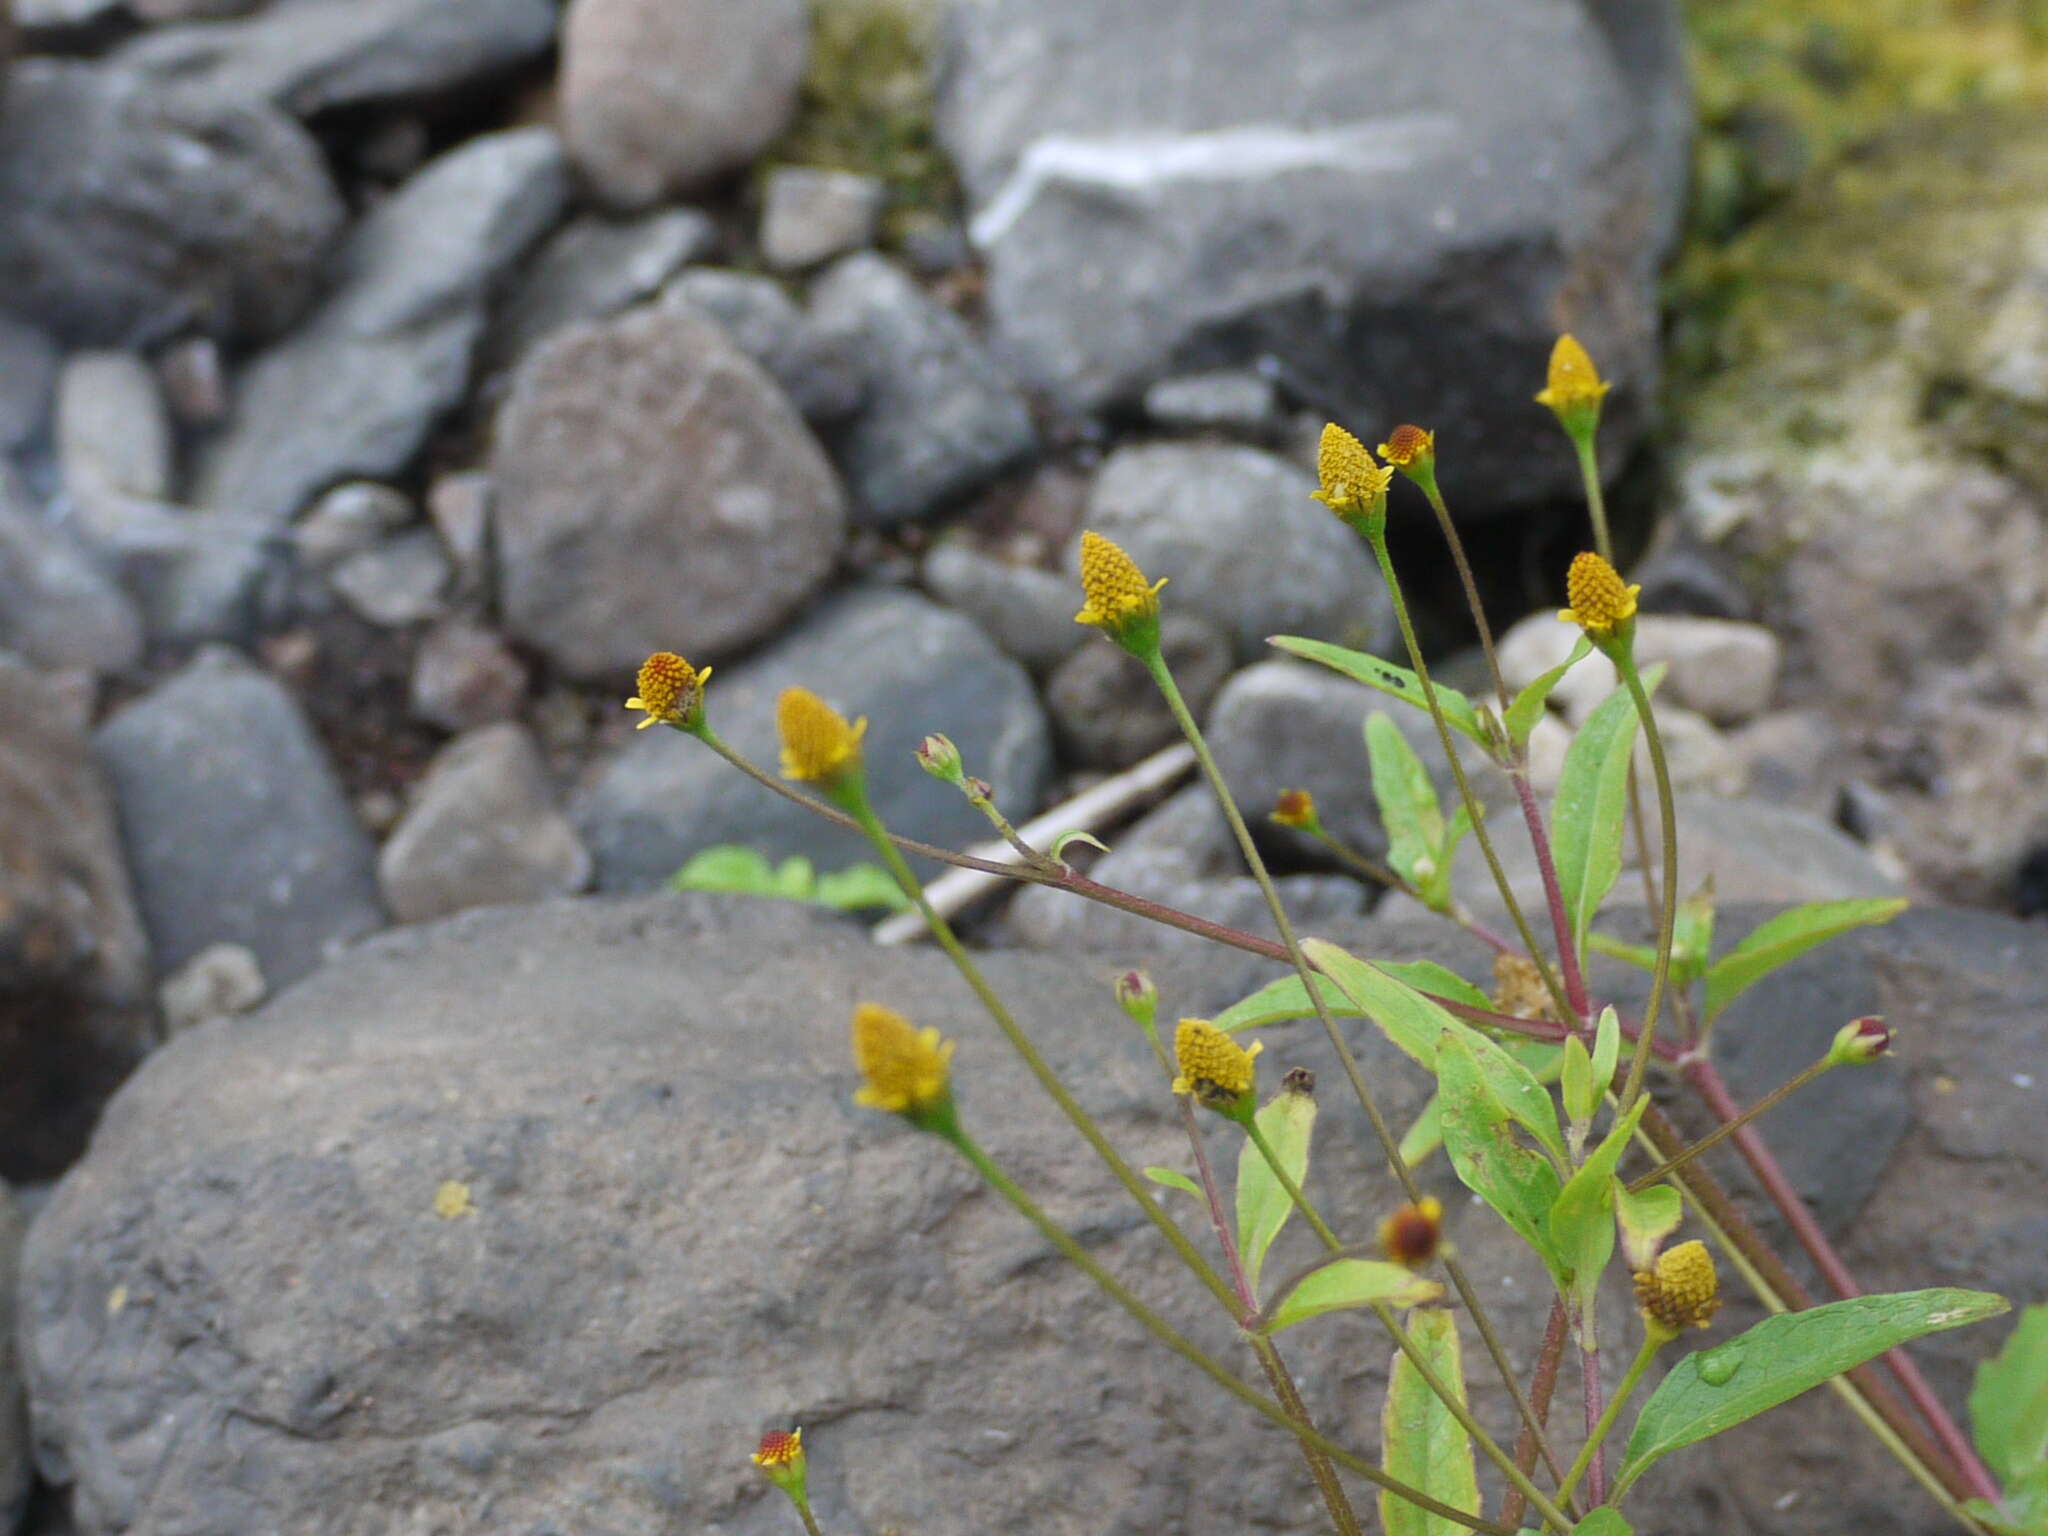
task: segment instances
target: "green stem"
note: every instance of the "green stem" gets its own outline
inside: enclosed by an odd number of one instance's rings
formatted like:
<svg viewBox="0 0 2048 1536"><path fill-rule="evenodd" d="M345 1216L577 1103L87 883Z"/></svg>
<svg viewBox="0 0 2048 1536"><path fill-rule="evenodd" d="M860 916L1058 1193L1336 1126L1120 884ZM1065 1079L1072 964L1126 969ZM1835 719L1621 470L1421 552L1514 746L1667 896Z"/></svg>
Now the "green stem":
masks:
<svg viewBox="0 0 2048 1536"><path fill-rule="evenodd" d="M1415 476L1436 516L1442 533L1453 559L1503 713L1510 708L1511 698L1499 664L1495 643L1461 539L1456 530L1431 466L1426 475Z"/></svg>
<svg viewBox="0 0 2048 1536"><path fill-rule="evenodd" d="M1505 1530L1458 1510L1389 1475L1370 1462L1342 1448L1309 1425L1292 1418L1281 1405L1264 1397L1187 1339L1113 1277L1074 1238L1050 1219L964 1131L949 1139L991 1187L1025 1217L1068 1260L1085 1273L1161 1343L1208 1376L1231 1395L1336 1462L1399 1497L1463 1527L1497 1536L1509 1536Z"/></svg>
<svg viewBox="0 0 2048 1536"><path fill-rule="evenodd" d="M808 1536L823 1536L820 1528L809 1506L807 1501L791 1500L800 1516Z"/></svg>
<svg viewBox="0 0 2048 1536"><path fill-rule="evenodd" d="M1348 1043L1344 1039L1317 978L1301 948L1290 919L1225 780L1162 655L1156 647L1143 660L1192 749L1246 861L1263 894L1288 957L1316 1010L1317 1016L1390 1167L1411 1203L1419 1203L1423 1195ZM1479 1294L1454 1256L1444 1254L1443 1268L1480 1332L1492 1362L1515 1403L1523 1425L1533 1433L1554 1468L1557 1460ZM1454 766L1457 760L1440 713L1437 721ZM1474 804L1459 769L1461 786L1469 805Z"/></svg>
<svg viewBox="0 0 2048 1536"><path fill-rule="evenodd" d="M1156 1201L1135 1172L1108 1141L1094 1121L1054 1073L947 924L930 905L916 877L863 796L852 814L906 894L918 905L934 935L1025 1065L1182 1259L1227 1310L1234 1310L1235 1298L1231 1288Z"/></svg>
<svg viewBox="0 0 2048 1536"><path fill-rule="evenodd" d="M1390 1306L1378 1302L1372 1308L1399 1349L1415 1365L1425 1381L1475 1443L1499 1466L1514 1488L1563 1530L1569 1525L1562 1515L1539 1491L1519 1463L1509 1456L1471 1414L1468 1405L1438 1376ZM1243 1127L1278 1183L1331 1252L1343 1253L1343 1246L1278 1157L1255 1119L1246 1119Z"/></svg>
<svg viewBox="0 0 2048 1536"><path fill-rule="evenodd" d="M1633 1195L1660 1181L1705 1152L1710 1150L1839 1064L1829 1055L1822 1058L1748 1108L1735 1118L1724 1122L1716 1130L1626 1186Z"/></svg>
<svg viewBox="0 0 2048 1536"><path fill-rule="evenodd" d="M1358 1518L1329 1458L1306 1441L1300 1445L1305 1463L1340 1536L1363 1536ZM1271 1339L1257 1334L1247 1334L1248 1339L1280 1406L1301 1423L1313 1426L1313 1419L1290 1373Z"/></svg>
<svg viewBox="0 0 2048 1536"><path fill-rule="evenodd" d="M1273 1341L1253 1328L1258 1320L1258 1300L1244 1268L1239 1247L1223 1208L1220 1191L1191 1099L1184 1096L1178 1101L1211 1218L1241 1303L1240 1321L1280 1404L1294 1418L1313 1427L1314 1421ZM1356 1515L1328 1457L1304 1440L1300 1452L1341 1536L1362 1536Z"/></svg>
<svg viewBox="0 0 2048 1536"><path fill-rule="evenodd" d="M969 785L963 787L963 793L971 805L983 814L1004 841L1030 865L1048 873L1058 873L1063 867L1061 861L1027 843L989 797L971 786L971 780Z"/></svg>
<svg viewBox="0 0 2048 1536"><path fill-rule="evenodd" d="M1601 482L1593 433L1589 432L1583 435L1572 434L1589 508L1597 552L1610 563L1614 564L1613 550L1604 501L1604 492Z"/></svg>
<svg viewBox="0 0 2048 1536"><path fill-rule="evenodd" d="M1623 644L1615 661L1634 703L1648 747L1659 810L1663 868L1659 927L1653 984L1618 1110L1625 1115L1642 1091L1660 1014L1668 986L1675 929L1678 882L1678 850L1674 800L1665 749L1655 717L1635 663L1632 646Z"/></svg>
<svg viewBox="0 0 2048 1536"><path fill-rule="evenodd" d="M1650 1333L1645 1339L1635 1359L1593 1429L1568 1474L1560 1491L1560 1498L1568 1498L1592 1464L1596 1454L1610 1433L1622 1410L1638 1387L1664 1341Z"/></svg>
<svg viewBox="0 0 2048 1536"><path fill-rule="evenodd" d="M1403 592L1383 536L1369 540L1381 570L1410 660L1462 800L1467 809L1473 833L1525 949L1538 970L1561 1018L1582 1031L1585 1023L1572 1005L1557 973L1539 945L1513 891L1487 828L1482 808L1469 783L1417 639Z"/></svg>

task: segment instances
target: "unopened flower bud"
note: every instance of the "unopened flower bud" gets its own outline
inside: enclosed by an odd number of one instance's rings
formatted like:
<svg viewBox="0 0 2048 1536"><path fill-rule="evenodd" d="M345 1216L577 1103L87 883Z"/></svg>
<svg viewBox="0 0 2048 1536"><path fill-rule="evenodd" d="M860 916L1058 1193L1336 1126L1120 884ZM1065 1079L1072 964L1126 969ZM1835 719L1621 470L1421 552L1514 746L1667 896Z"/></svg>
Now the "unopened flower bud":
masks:
<svg viewBox="0 0 2048 1536"><path fill-rule="evenodd" d="M1159 998L1158 989L1146 972L1132 969L1120 975L1115 982L1114 990L1117 1004L1133 1021L1149 1028L1154 1022Z"/></svg>
<svg viewBox="0 0 2048 1536"><path fill-rule="evenodd" d="M916 757L923 770L933 777L956 787L963 783L963 767L960 753L956 745L944 734L931 734L923 739L916 751Z"/></svg>
<svg viewBox="0 0 2048 1536"><path fill-rule="evenodd" d="M1892 1032L1880 1017L1869 1016L1856 1019L1843 1026L1835 1035L1829 1055L1830 1065L1861 1065L1871 1063L1888 1054L1892 1043Z"/></svg>

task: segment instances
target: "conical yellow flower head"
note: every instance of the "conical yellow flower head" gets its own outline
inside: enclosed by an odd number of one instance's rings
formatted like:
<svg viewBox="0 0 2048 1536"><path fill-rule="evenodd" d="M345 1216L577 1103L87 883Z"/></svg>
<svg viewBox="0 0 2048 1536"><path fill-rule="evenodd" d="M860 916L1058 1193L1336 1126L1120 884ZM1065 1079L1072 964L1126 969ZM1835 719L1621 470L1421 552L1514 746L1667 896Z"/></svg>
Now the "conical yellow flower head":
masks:
<svg viewBox="0 0 2048 1536"><path fill-rule="evenodd" d="M868 722L864 718L850 725L843 716L815 694L799 687L786 690L778 700L777 721L782 744L781 763L783 777L796 781L828 784L860 766L861 742Z"/></svg>
<svg viewBox="0 0 2048 1536"><path fill-rule="evenodd" d="M1370 515L1379 509L1393 477L1393 470L1380 466L1360 439L1332 422L1323 428L1318 455L1319 490L1311 495L1341 516Z"/></svg>
<svg viewBox="0 0 2048 1536"><path fill-rule="evenodd" d="M1573 336L1567 333L1558 338L1549 361L1546 388L1535 396L1536 401L1561 414L1584 407L1598 405L1612 386L1602 380L1591 357Z"/></svg>
<svg viewBox="0 0 2048 1536"><path fill-rule="evenodd" d="M937 1028L915 1029L903 1015L875 1004L859 1004L851 1022L854 1059L867 1084L855 1093L856 1104L894 1114L916 1113L944 1100L949 1090L950 1063L956 1043L943 1040Z"/></svg>
<svg viewBox="0 0 2048 1536"><path fill-rule="evenodd" d="M1718 1276L1710 1253L1702 1242L1695 1240L1677 1245L1659 1256L1653 1271L1640 1271L1633 1277L1639 1306L1651 1328L1674 1338L1688 1326L1706 1329L1719 1309Z"/></svg>
<svg viewBox="0 0 2048 1536"><path fill-rule="evenodd" d="M673 653L662 652L650 655L640 668L637 679L639 694L625 702L626 709L645 711L646 716L636 728L643 729L656 724L685 726L701 705L703 687L714 669L708 667L699 672L683 658Z"/></svg>
<svg viewBox="0 0 2048 1536"><path fill-rule="evenodd" d="M1396 468L1404 470L1434 458L1434 434L1416 426L1404 424L1396 427L1387 440L1379 446L1379 454Z"/></svg>
<svg viewBox="0 0 2048 1536"><path fill-rule="evenodd" d="M1114 632L1138 620L1158 618L1160 606L1156 595L1167 579L1148 584L1143 572L1119 545L1091 531L1083 532L1080 562L1080 577L1086 604L1075 621Z"/></svg>
<svg viewBox="0 0 2048 1536"><path fill-rule="evenodd" d="M1627 585L1609 562L1596 553L1584 552L1576 557L1569 570L1567 588L1570 607L1560 612L1560 620L1578 625L1594 640L1605 639L1636 616L1641 585Z"/></svg>
<svg viewBox="0 0 2048 1536"><path fill-rule="evenodd" d="M792 1432L769 1431L763 1434L758 1451L750 1457L754 1464L764 1468L786 1466L804 1456L800 1428Z"/></svg>
<svg viewBox="0 0 2048 1536"><path fill-rule="evenodd" d="M1263 1041L1246 1051L1229 1034L1204 1019L1182 1019L1174 1038L1178 1075L1172 1086L1173 1093L1194 1096L1208 1108L1231 1108L1252 1093L1256 1082L1255 1058L1263 1050Z"/></svg>
<svg viewBox="0 0 2048 1536"><path fill-rule="evenodd" d="M1311 794L1308 790L1292 789L1280 792L1269 818L1279 826L1306 831L1319 827L1319 811Z"/></svg>

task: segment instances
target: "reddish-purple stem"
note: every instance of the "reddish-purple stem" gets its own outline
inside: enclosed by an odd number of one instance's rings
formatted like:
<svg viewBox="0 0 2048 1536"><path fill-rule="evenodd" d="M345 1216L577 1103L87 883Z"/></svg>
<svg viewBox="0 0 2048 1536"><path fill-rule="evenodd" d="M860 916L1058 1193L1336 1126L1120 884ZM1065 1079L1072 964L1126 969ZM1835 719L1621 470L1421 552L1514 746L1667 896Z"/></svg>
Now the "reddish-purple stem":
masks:
<svg viewBox="0 0 2048 1536"><path fill-rule="evenodd" d="M1605 1407L1601 1368L1598 1349L1581 1344L1581 1355L1585 1428L1589 1439L1595 1432ZM1586 1497L1590 1506L1597 1507L1605 1502L1607 1493L1607 1475L1605 1448L1603 1444L1596 1449L1586 1475Z"/></svg>
<svg viewBox="0 0 2048 1536"><path fill-rule="evenodd" d="M1530 1388L1531 1405L1538 1423L1547 1425L1549 1411L1559 1372L1568 1329L1567 1310L1560 1298L1553 1302ZM1525 1425L1517 1442L1516 1463L1526 1473L1532 1473L1538 1456L1534 1433ZM1527 1501L1518 1488L1510 1486L1505 1497L1501 1524L1519 1528Z"/></svg>
<svg viewBox="0 0 2048 1536"><path fill-rule="evenodd" d="M1572 1010L1583 1020L1590 1015L1590 1002L1547 833L1526 770L1517 767L1510 774L1529 831L1557 942L1559 962Z"/></svg>
<svg viewBox="0 0 2048 1536"><path fill-rule="evenodd" d="M1830 1288L1841 1298L1852 1298L1864 1294L1754 1125L1739 1129L1731 1138ZM2000 1496L1997 1485L1958 1426L1940 1402L1915 1362L1897 1347L1884 1355L1884 1363L1976 1495L1995 1502ZM1728 1086L1712 1062L1697 1057L1686 1064L1683 1071L1713 1113L1725 1123L1742 1113Z"/></svg>

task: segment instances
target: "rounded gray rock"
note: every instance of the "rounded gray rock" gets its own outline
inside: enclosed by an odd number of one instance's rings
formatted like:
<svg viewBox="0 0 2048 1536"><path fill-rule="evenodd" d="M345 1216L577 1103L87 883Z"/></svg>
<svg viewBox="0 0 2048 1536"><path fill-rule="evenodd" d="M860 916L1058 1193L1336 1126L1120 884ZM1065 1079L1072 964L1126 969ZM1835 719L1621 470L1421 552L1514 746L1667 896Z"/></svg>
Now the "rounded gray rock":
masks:
<svg viewBox="0 0 2048 1536"><path fill-rule="evenodd" d="M794 110L810 47L810 12L802 0L572 0L563 23L559 93L564 130L578 169L605 202L621 209L645 208L676 194L695 192L744 166L782 130Z"/></svg>
<svg viewBox="0 0 2048 1536"><path fill-rule="evenodd" d="M1240 663L1268 656L1267 636L1297 634L1375 651L1391 631L1391 610L1379 575L1362 542L1315 500L1311 477L1284 460L1254 448L1197 444L1154 444L1121 449L1104 464L1091 491L1084 526L1121 545L1151 579L1170 578L1161 600L1169 610L1193 611L1218 625L1230 636ZM1078 571L1079 536L1062 561L1066 571Z"/></svg>
<svg viewBox="0 0 2048 1536"><path fill-rule="evenodd" d="M384 925L374 877L374 851L297 703L275 680L224 648L211 648L169 680L115 714L96 734L99 756L113 782L129 863L160 973L172 971L213 943L230 942L247 946L272 984L283 985L313 970L335 949Z"/></svg>
<svg viewBox="0 0 2048 1536"><path fill-rule="evenodd" d="M1140 661L1098 636L1080 647L1054 668L1045 685L1046 704L1069 760L1088 766L1109 769L1125 768L1182 737L1177 721ZM1188 705L1199 719L1233 670L1230 638L1210 622L1190 614L1167 614L1160 627L1161 650Z"/></svg>
<svg viewBox="0 0 2048 1536"><path fill-rule="evenodd" d="M625 684L651 651L676 650L701 666L764 638L795 612L833 571L845 525L845 498L835 473L799 416L770 380L710 320L681 307L646 309L558 333L522 362L497 428L493 457L500 592L508 628L575 677Z"/></svg>
<svg viewBox="0 0 2048 1536"><path fill-rule="evenodd" d="M554 803L538 747L525 727L508 722L483 727L449 743L435 758L405 814L380 851L377 874L384 899L399 922L421 922L475 906L534 901L579 890L591 877L592 857Z"/></svg>
<svg viewBox="0 0 2048 1536"><path fill-rule="evenodd" d="M759 655L718 672L708 689L706 711L723 738L771 773L777 768L776 701L786 687L808 687L849 717L870 719L864 747L870 797L885 822L901 834L953 846L985 841L991 828L957 791L925 775L912 758L924 735L942 731L959 745L968 771L990 782L998 805L1017 823L1034 812L1050 766L1049 728L1029 678L965 617L902 590L869 587L836 597ZM764 791L696 743L662 729L639 733L596 776L574 808L575 819L598 859L598 886L609 891L658 887L693 854L718 844L749 844L774 858L803 853L823 871L875 859L868 842Z"/></svg>
<svg viewBox="0 0 2048 1536"><path fill-rule="evenodd" d="M92 64L36 59L14 68L0 118L0 293L68 343L105 346L146 344L189 329L243 342L272 335L291 322L310 299L328 246L340 231L347 213L310 135L282 113L260 103L212 105L174 97L141 73Z"/></svg>

